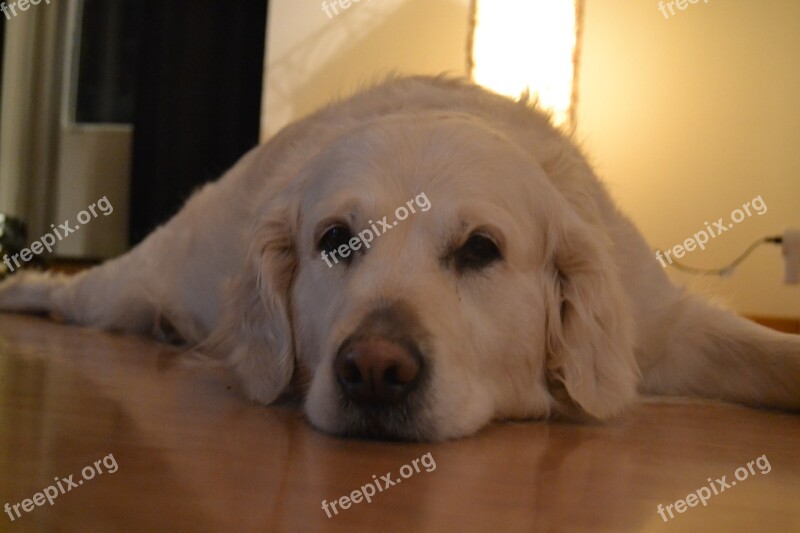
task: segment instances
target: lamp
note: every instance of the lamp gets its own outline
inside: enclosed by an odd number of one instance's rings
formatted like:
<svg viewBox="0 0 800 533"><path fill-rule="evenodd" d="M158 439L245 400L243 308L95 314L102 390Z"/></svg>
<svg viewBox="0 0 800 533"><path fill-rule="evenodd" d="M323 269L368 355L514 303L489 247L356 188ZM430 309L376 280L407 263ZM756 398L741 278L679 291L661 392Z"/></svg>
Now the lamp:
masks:
<svg viewBox="0 0 800 533"><path fill-rule="evenodd" d="M538 100L540 107L552 113L554 123L570 130L575 127L577 95L577 78L583 8L583 0L472 0L472 24L468 46L469 72L475 82L493 91L515 98L527 91Z"/></svg>

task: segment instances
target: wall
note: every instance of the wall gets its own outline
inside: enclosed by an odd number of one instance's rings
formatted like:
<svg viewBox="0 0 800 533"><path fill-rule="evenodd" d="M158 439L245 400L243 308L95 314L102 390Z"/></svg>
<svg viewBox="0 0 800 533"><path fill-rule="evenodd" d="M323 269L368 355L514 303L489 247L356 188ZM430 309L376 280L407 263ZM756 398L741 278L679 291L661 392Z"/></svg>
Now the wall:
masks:
<svg viewBox="0 0 800 533"><path fill-rule="evenodd" d="M444 71L463 76L466 71L466 50L469 0L362 0L336 15L331 11L331 17L325 14L319 1L273 0L270 5L264 111L262 134L266 139L291 121L301 117L335 99L349 95L363 85L379 80L388 73L413 74L438 74Z"/></svg>
<svg viewBox="0 0 800 533"><path fill-rule="evenodd" d="M780 233L788 226L800 228L800 32L800 3L793 0L702 2L692 5L667 19L659 11L657 1L587 0L580 80L579 135L621 208L636 222L653 247L672 248L722 216L727 222L732 211L760 194L768 207L766 214L747 218L709 242L705 251L695 250L683 257L682 262L697 267L723 267L760 236ZM671 276L695 290L718 296L742 313L800 317L800 287L782 285L783 263L778 246L761 247L727 280L699 278L668 269Z"/></svg>
<svg viewBox="0 0 800 533"><path fill-rule="evenodd" d="M59 129L59 148L57 170L56 202L54 220L57 226L68 219L71 226L75 226L77 214L105 196L113 207L113 213L107 216L100 216L57 244L57 254L64 256L87 257L112 257L126 252L129 219L130 171L132 132L131 128L115 127L80 127L64 125Z"/></svg>

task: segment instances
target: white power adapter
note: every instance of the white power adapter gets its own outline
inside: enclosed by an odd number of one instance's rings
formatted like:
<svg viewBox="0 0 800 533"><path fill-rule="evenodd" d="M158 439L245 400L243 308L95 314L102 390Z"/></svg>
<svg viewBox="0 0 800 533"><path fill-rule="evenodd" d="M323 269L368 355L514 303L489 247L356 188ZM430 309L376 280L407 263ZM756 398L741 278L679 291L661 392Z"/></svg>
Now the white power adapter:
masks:
<svg viewBox="0 0 800 533"><path fill-rule="evenodd" d="M800 283L800 230L796 229L787 229L782 236L782 252L785 259L785 284L796 284Z"/></svg>

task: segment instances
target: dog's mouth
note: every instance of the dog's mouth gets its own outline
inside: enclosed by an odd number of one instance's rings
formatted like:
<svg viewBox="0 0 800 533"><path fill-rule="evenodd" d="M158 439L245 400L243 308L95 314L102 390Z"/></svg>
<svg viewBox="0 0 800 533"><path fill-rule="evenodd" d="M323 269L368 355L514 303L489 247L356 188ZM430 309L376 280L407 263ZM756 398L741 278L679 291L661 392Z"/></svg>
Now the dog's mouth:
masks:
<svg viewBox="0 0 800 533"><path fill-rule="evenodd" d="M423 418L420 413L427 412L422 401L413 400L390 408L371 406L357 405L345 399L342 403L339 435L344 437L380 440L411 441L425 441L434 439L434 425L429 421Z"/></svg>

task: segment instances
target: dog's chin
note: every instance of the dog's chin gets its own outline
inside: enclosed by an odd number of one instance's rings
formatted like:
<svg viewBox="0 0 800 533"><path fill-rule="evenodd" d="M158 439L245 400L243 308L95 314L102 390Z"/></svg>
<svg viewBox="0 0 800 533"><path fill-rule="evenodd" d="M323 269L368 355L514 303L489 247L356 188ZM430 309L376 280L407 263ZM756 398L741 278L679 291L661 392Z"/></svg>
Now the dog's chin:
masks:
<svg viewBox="0 0 800 533"><path fill-rule="evenodd" d="M326 433L342 437L390 441L436 442L465 437L476 433L490 422L493 416L492 404L481 394L469 394L459 397L444 405L439 405L428 391L417 390L402 402L391 406L366 405L353 402L339 393L325 381L312 382L304 403L304 409L307 419L313 427Z"/></svg>
<svg viewBox="0 0 800 533"><path fill-rule="evenodd" d="M340 417L338 434L343 437L382 440L405 441L428 441L437 440L436 433L432 424L417 414L417 409L406 405L390 408L361 407L345 401Z"/></svg>
<svg viewBox="0 0 800 533"><path fill-rule="evenodd" d="M309 411L308 416L312 425L325 432L346 438L352 438L391 441L435 441L440 440L431 417L422 413L430 412L412 402L390 407L362 406L346 400L340 400L336 409L331 409L326 416L315 416Z"/></svg>

